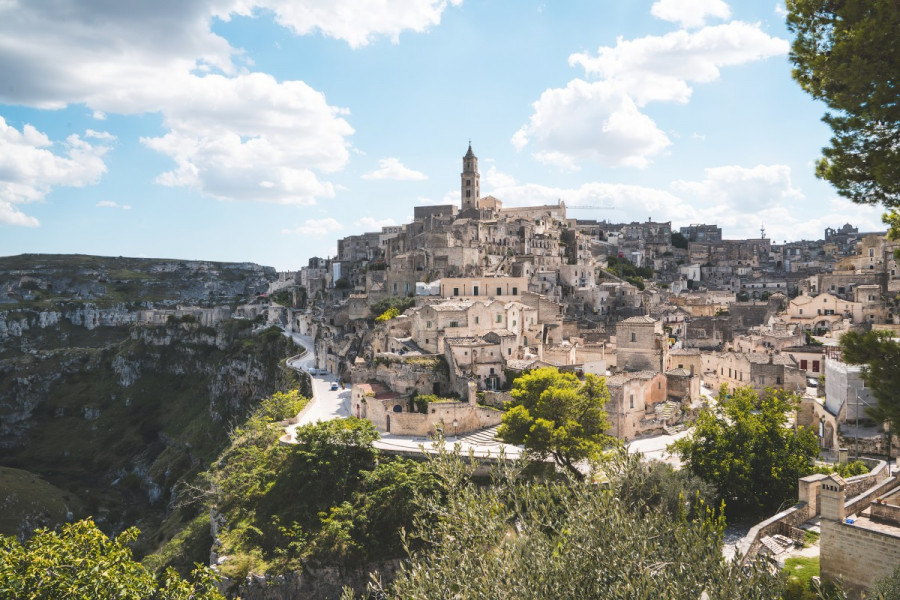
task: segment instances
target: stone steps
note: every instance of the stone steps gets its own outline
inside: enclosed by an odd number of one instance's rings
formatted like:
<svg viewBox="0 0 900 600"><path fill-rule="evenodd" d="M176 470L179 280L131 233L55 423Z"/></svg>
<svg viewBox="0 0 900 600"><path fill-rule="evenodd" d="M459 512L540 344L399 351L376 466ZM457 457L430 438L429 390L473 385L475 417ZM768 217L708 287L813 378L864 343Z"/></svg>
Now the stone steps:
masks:
<svg viewBox="0 0 900 600"><path fill-rule="evenodd" d="M494 426L458 436L458 441L468 444L475 445L498 445L503 443L495 437L499 426Z"/></svg>

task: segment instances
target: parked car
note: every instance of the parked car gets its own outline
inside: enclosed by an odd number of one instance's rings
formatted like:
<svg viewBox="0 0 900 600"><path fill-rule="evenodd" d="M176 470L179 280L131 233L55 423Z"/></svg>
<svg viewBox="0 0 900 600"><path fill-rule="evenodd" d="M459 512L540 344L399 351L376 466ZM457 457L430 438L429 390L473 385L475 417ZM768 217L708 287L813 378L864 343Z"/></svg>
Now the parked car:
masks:
<svg viewBox="0 0 900 600"><path fill-rule="evenodd" d="M809 387L817 387L819 386L819 382L818 378L812 377L807 377L807 383Z"/></svg>
<svg viewBox="0 0 900 600"><path fill-rule="evenodd" d="M333 391L337 391L339 388L339 386L337 382L333 382L330 387L330 390Z"/></svg>

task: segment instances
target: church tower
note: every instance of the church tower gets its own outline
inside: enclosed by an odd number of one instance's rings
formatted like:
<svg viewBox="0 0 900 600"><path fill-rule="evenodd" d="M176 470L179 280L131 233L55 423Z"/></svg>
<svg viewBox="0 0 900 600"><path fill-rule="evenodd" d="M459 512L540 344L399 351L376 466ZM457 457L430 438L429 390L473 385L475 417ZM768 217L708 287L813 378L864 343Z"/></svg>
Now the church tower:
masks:
<svg viewBox="0 0 900 600"><path fill-rule="evenodd" d="M477 208L477 202L480 196L480 175L478 171L478 160L472 150L470 141L467 153L463 158L463 170L461 174L461 211Z"/></svg>

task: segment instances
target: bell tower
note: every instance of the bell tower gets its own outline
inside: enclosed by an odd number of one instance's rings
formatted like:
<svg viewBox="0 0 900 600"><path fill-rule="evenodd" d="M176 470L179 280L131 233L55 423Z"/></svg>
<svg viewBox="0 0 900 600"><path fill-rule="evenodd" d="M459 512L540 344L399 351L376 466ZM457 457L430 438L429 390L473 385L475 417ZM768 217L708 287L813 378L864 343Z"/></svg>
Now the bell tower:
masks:
<svg viewBox="0 0 900 600"><path fill-rule="evenodd" d="M477 201L480 196L480 175L478 171L478 160L471 148L471 142L469 142L468 150L463 159L463 170L461 174L461 210L465 211L466 209L477 208Z"/></svg>

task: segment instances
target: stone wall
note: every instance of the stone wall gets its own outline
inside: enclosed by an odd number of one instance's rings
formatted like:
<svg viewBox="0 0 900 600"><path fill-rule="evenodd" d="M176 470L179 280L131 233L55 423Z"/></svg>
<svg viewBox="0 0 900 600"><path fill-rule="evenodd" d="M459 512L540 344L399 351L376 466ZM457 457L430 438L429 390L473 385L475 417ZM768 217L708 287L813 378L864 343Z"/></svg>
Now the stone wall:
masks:
<svg viewBox="0 0 900 600"><path fill-rule="evenodd" d="M859 597L860 591L868 588L876 581L890 575L900 562L900 535L856 526L852 524L823 519L821 525L822 534L820 544L823 549L828 548L828 552L822 552L820 559L820 571L823 579L830 580L842 579L845 585L851 592L851 597Z"/></svg>

